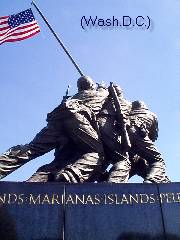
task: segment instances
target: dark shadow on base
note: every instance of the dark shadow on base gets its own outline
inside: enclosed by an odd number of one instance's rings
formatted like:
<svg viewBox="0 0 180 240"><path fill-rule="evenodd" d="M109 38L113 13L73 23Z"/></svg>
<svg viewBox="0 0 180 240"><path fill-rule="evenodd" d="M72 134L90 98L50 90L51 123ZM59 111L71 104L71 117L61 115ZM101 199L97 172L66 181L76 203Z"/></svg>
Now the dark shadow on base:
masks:
<svg viewBox="0 0 180 240"><path fill-rule="evenodd" d="M5 240L17 240L16 227L15 223L12 221L12 217L9 215L8 210L4 207L0 206L0 239Z"/></svg>
<svg viewBox="0 0 180 240"><path fill-rule="evenodd" d="M133 233L124 233L120 235L117 239L118 240L180 240L180 237L175 235L167 234L166 237L162 235L156 235L152 236L148 234L144 234L132 232Z"/></svg>

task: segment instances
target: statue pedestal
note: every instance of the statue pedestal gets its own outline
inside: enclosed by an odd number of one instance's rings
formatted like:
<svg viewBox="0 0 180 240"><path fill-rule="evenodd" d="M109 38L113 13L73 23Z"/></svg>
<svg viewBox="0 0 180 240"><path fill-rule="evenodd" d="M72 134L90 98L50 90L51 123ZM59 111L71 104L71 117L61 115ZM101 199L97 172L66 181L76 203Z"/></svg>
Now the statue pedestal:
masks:
<svg viewBox="0 0 180 240"><path fill-rule="evenodd" d="M180 239L180 183L158 184L88 184L37 183L26 183L0 182L0 239L6 240L57 240L61 239L70 240L158 240L162 239L167 240L175 240Z"/></svg>

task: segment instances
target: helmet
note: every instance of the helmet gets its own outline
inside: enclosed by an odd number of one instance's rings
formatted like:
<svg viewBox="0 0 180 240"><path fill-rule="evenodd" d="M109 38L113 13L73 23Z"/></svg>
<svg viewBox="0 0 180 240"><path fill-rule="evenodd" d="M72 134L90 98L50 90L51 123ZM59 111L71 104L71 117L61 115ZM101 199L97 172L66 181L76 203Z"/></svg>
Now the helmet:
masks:
<svg viewBox="0 0 180 240"><path fill-rule="evenodd" d="M143 101L141 101L135 100L137 101L133 101L132 103L132 107L133 111L135 109L148 109L146 105Z"/></svg>
<svg viewBox="0 0 180 240"><path fill-rule="evenodd" d="M95 89L95 85L96 86L93 80L88 76L83 76L79 78L77 82L78 91L88 90L91 89Z"/></svg>

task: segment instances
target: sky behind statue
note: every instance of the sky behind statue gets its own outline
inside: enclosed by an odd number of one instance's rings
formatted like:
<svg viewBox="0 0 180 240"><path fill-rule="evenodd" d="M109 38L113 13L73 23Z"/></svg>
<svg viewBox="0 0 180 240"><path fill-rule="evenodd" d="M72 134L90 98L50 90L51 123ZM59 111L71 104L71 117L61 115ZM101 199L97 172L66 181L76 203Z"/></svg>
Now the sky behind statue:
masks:
<svg viewBox="0 0 180 240"><path fill-rule="evenodd" d="M168 174L172 181L179 181L180 157L179 141L180 137L180 100L179 96L180 84L180 70L179 66L180 58L180 23L179 18L180 2L176 0L148 0L144 2L140 0L131 1L113 0L86 1L76 0L52 0L37 0L36 3L47 18L85 74L89 75L98 82L105 81L108 85L110 81L117 83L124 89L125 97L130 100L144 100L150 109L158 115L159 125L159 138L156 144L166 160ZM1 123L0 128L0 152L3 152L13 145L24 144L30 141L40 129L46 125L46 114L55 108L61 101L68 84L72 85L69 93L74 94L76 90L76 84L79 74L58 44L39 15L28 0L0 0L0 16L14 14L31 7L40 26L41 30L40 34L30 39L23 41L11 43L5 43L0 46L1 83L0 106ZM147 30L137 26L129 28L112 26L106 27L86 27L85 31L81 26L81 20L83 16L90 18L113 19L113 16L121 21L123 16L128 16L134 19L139 16L150 17L152 26ZM29 178L37 168L53 159L53 151L29 163L4 179L11 181L22 181Z"/></svg>

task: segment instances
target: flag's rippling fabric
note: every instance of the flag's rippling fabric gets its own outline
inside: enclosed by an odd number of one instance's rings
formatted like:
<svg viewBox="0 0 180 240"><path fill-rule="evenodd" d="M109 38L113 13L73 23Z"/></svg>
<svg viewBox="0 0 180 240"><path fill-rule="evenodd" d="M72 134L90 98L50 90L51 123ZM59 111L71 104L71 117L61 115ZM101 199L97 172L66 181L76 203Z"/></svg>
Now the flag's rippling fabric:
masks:
<svg viewBox="0 0 180 240"><path fill-rule="evenodd" d="M29 9L14 15L0 17L0 44L4 43L5 42L11 42L23 40L28 38L31 37L41 31L35 19L31 9Z"/></svg>

